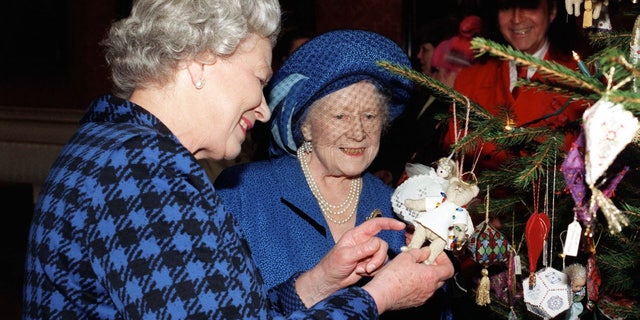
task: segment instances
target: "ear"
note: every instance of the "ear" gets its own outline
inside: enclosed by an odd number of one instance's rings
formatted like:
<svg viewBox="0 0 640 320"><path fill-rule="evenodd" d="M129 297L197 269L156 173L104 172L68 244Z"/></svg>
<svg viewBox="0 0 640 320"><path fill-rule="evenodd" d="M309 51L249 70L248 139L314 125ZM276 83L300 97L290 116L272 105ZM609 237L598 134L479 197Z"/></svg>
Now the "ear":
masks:
<svg viewBox="0 0 640 320"><path fill-rule="evenodd" d="M312 141L312 134L311 125L307 122L306 122L301 125L301 132L303 136L305 141Z"/></svg>
<svg viewBox="0 0 640 320"><path fill-rule="evenodd" d="M188 63L187 68L193 85L197 88L202 86L204 82L204 64L196 61L192 61Z"/></svg>

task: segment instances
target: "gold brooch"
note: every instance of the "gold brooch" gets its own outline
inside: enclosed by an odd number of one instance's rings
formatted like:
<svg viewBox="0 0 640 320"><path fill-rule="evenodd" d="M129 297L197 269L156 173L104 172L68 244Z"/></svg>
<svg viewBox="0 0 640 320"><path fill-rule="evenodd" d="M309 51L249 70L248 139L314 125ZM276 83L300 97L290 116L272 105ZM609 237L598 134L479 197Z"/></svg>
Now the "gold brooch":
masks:
<svg viewBox="0 0 640 320"><path fill-rule="evenodd" d="M370 214L366 220L369 220L378 217L382 217L382 211L380 209L376 208Z"/></svg>

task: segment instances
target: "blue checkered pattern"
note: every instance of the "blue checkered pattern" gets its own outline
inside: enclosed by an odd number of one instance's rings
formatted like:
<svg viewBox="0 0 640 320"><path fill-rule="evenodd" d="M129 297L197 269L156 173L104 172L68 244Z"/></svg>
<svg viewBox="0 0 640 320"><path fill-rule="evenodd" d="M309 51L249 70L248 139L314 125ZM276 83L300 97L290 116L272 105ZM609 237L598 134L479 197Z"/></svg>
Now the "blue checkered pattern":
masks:
<svg viewBox="0 0 640 320"><path fill-rule="evenodd" d="M267 293L244 240L237 231L235 220L223 207L204 171L193 157L157 118L133 103L110 96L97 99L82 120L81 127L61 152L44 184L37 202L30 235L26 265L23 313L25 319L261 319L279 316L278 312L288 313L302 307L293 287L293 278ZM311 309L290 313L289 318L371 318L376 316L375 306L369 295L357 288L351 288Z"/></svg>

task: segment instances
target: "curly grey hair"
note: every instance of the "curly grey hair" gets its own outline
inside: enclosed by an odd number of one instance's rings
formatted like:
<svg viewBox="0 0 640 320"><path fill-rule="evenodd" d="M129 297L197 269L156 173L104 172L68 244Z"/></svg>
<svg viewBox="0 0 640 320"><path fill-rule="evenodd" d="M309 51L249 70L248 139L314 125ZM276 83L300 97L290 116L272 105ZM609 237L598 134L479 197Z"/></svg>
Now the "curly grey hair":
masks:
<svg viewBox="0 0 640 320"><path fill-rule="evenodd" d="M201 59L208 54L216 56L228 56L234 52L243 39L252 33L269 38L274 46L280 29L281 10L278 0L135 0L130 16L114 23L111 28L106 39L102 43L106 48L105 56L111 71L111 76L114 86L114 95L126 99L130 97L135 88L143 87L153 84L165 84L170 80L182 61Z"/></svg>

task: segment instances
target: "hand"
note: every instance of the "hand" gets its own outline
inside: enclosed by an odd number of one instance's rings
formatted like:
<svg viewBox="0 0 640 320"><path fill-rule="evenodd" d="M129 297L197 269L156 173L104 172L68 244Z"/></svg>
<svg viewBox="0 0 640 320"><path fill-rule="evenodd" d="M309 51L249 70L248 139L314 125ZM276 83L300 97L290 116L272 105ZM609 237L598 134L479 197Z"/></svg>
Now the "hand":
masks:
<svg viewBox="0 0 640 320"><path fill-rule="evenodd" d="M376 302L380 314L386 311L402 309L421 305L429 298L443 285L445 281L453 276L454 272L453 265L445 253L441 253L433 264L428 265L423 263L429 256L431 249L427 246L420 249L414 249L401 253L382 268L363 288L369 292Z"/></svg>
<svg viewBox="0 0 640 320"><path fill-rule="evenodd" d="M371 219L346 232L333 247L314 268L301 275L296 282L296 289L301 299L307 307L311 306L338 290L354 284L364 276L373 275L377 269L384 265L387 260L388 243L375 236L382 230L402 230L406 227L403 222L390 218L379 218Z"/></svg>

